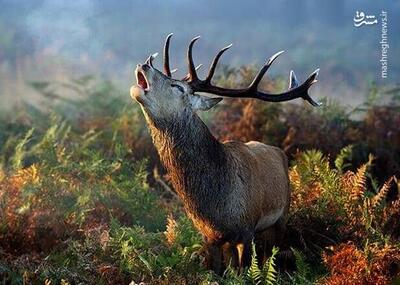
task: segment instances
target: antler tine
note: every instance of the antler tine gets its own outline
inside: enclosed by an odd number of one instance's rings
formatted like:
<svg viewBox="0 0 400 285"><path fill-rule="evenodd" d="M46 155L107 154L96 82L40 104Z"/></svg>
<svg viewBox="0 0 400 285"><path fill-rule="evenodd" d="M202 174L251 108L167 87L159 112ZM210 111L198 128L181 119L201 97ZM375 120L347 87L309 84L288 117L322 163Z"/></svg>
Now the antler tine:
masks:
<svg viewBox="0 0 400 285"><path fill-rule="evenodd" d="M169 33L171 34L167 35L165 42L163 55L164 59L164 74L170 77L171 77L172 71L171 73L169 62L169 52L170 40L173 34L174 33Z"/></svg>
<svg viewBox="0 0 400 285"><path fill-rule="evenodd" d="M307 78L306 82L309 82L310 86L311 85L318 82L319 81L315 78L318 76L320 70L318 67L314 72L310 74L311 75Z"/></svg>
<svg viewBox="0 0 400 285"><path fill-rule="evenodd" d="M144 62L147 64L151 66L151 67L155 67L153 65L153 59L158 56L158 53L153 53L155 54L150 54L146 61Z"/></svg>
<svg viewBox="0 0 400 285"><path fill-rule="evenodd" d="M257 87L266 72L272 64L276 59L279 56L283 53L285 52L283 51L279 51L269 58L268 62L262 67L252 82L249 87L250 90L257 90Z"/></svg>
<svg viewBox="0 0 400 285"><path fill-rule="evenodd" d="M318 76L319 72L320 69L318 68L312 73L310 75L307 79L303 84L304 85L308 86L308 89L312 85L318 82L319 81L315 78ZM303 99L307 100L310 104L317 107L317 106L321 106L322 104L323 103L319 102L314 101L307 93L307 96L304 96Z"/></svg>
<svg viewBox="0 0 400 285"><path fill-rule="evenodd" d="M188 74L183 78L180 80L185 81L191 80L190 79L190 74ZM203 65L204 64L199 64L195 69L196 71L200 69Z"/></svg>
<svg viewBox="0 0 400 285"><path fill-rule="evenodd" d="M291 70L289 76L290 80L289 78L289 85L288 90L294 89L294 88L298 87L299 84L296 76L293 70Z"/></svg>
<svg viewBox="0 0 400 285"><path fill-rule="evenodd" d="M216 67L220 58L225 51L232 47L233 44L231 44L221 49L214 58L209 70L208 74L205 80L206 83L211 83L212 78L215 72Z"/></svg>
<svg viewBox="0 0 400 285"><path fill-rule="evenodd" d="M189 44L187 54L188 65L189 71L189 78L187 78L191 81L196 80L198 80L198 76L197 75L195 66L193 60L192 51L194 43L200 38L200 36L196 36L198 37L193 38Z"/></svg>

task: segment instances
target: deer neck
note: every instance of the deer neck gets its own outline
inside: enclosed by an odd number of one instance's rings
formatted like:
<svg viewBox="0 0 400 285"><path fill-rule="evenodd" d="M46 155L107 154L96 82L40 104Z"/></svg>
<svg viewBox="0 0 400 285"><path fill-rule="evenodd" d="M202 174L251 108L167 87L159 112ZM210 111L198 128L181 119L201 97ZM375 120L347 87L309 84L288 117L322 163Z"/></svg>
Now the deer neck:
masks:
<svg viewBox="0 0 400 285"><path fill-rule="evenodd" d="M202 120L194 112L185 112L170 118L153 120L147 117L147 119L153 141L158 151L161 160L168 172L172 180L172 183L178 193L184 199L192 194L197 195L202 195L207 191L211 191L219 182L214 181L214 177L221 177L225 171L226 157L223 146L211 133Z"/></svg>

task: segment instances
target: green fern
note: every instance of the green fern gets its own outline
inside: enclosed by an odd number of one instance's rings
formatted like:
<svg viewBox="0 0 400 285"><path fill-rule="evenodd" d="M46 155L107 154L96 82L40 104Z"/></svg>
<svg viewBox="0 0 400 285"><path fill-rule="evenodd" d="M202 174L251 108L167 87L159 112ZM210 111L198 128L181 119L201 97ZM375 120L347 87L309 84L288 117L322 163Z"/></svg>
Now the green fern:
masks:
<svg viewBox="0 0 400 285"><path fill-rule="evenodd" d="M321 203L318 206L319 209L323 211L327 207L328 201L334 200L341 199L339 191L340 175L336 169L331 168L329 160L327 156L324 156L322 152L318 150L307 150L299 156L297 164L298 173L299 173L301 177L301 181L306 185L310 185L314 183L318 183L322 187L322 192L320 198Z"/></svg>
<svg viewBox="0 0 400 285"><path fill-rule="evenodd" d="M345 163L345 161L349 161L351 159L353 152L353 145L348 145L340 150L340 152L337 156L334 162L336 167L339 172L343 172L344 168L348 167L350 165L349 163Z"/></svg>
<svg viewBox="0 0 400 285"><path fill-rule="evenodd" d="M263 267L262 274L264 278L264 282L262 283L269 285L277 284L277 279L278 279L276 267L276 256L279 251L279 248L275 247L273 247L271 256L270 256L266 262Z"/></svg>
<svg viewBox="0 0 400 285"><path fill-rule="evenodd" d="M23 166L23 161L26 155L26 151L25 149L26 145L29 141L32 136L34 129L34 127L27 132L22 140L16 145L14 154L11 160L12 164L12 168L15 170L21 169Z"/></svg>
<svg viewBox="0 0 400 285"><path fill-rule="evenodd" d="M295 256L296 270L297 275L300 277L305 279L306 277L310 275L310 271L311 271L309 264L306 262L304 254L297 250L293 248L291 248Z"/></svg>
<svg viewBox="0 0 400 285"><path fill-rule="evenodd" d="M255 244L256 243L252 242L252 257L251 264L248 270L247 269L247 274L246 274L248 279L251 283L252 284L260 284L262 279L262 272L259 267L258 264L256 252L255 248Z"/></svg>
<svg viewBox="0 0 400 285"><path fill-rule="evenodd" d="M223 275L223 284L226 285L237 285L246 284L246 277L248 276L243 277L243 274L239 274L237 270L230 265L228 265ZM211 283L206 283L209 284Z"/></svg>

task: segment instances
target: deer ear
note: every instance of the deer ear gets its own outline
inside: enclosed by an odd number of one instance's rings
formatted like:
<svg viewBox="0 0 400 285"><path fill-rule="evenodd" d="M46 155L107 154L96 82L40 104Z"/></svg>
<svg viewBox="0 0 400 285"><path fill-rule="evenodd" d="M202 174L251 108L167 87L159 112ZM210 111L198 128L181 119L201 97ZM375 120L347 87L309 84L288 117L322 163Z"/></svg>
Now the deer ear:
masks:
<svg viewBox="0 0 400 285"><path fill-rule="evenodd" d="M191 104L193 110L197 110L206 111L210 109L220 102L224 98L215 98L204 96L199 95L195 94L196 95L189 95L189 100Z"/></svg>

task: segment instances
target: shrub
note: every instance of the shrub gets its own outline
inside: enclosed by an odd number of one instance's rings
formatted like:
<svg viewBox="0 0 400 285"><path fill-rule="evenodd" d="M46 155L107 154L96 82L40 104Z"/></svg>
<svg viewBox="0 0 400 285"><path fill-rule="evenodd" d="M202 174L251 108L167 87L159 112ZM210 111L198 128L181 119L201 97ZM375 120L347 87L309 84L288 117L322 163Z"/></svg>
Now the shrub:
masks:
<svg viewBox="0 0 400 285"><path fill-rule="evenodd" d="M274 253L266 264L258 264L255 255L251 267L240 272L229 267L222 278L202 267L201 239L176 199L165 198L168 186L158 189L149 175L159 163L138 108L130 105L128 96L119 91L109 82L98 82L89 76L66 83L33 83L34 87L48 99L41 108L26 105L12 115L2 114L0 118L0 280L7 284L88 284L128 284L132 281L153 284L306 284L318 283L339 284L386 284L399 275L400 204L398 174L398 113L395 108L396 100L390 107L373 105L370 99L358 115L333 102L327 102L323 108L317 109L295 104L258 104L251 100L228 100L214 112L205 116L218 136L225 139L258 140L284 147L291 158L290 177L292 188L292 201L285 245L292 248L297 270L285 272L273 263L286 251ZM226 67L218 82L220 86L241 87L251 80L255 68L231 69ZM262 89L281 90L283 80L264 80ZM75 93L66 100L64 95ZM374 96L380 95L376 87Z"/></svg>
<svg viewBox="0 0 400 285"><path fill-rule="evenodd" d="M2 244L18 249L46 251L72 234L79 228L83 229L97 225L107 224L111 215L117 217L125 223L142 225L152 229L162 229L164 225L164 213L157 205L156 197L149 189L146 183L145 164L122 159L117 152L110 155L95 150L96 146L92 147L101 134L93 131L82 135L71 132L70 128L63 122L52 126L42 135L42 139L24 151L24 146L28 138L32 134L31 130L16 147L16 153L12 160L15 171L1 181L0 196L1 202L2 230L9 238L1 237ZM36 162L28 167L21 168L25 156ZM120 147L119 152L125 152ZM15 244L19 239L20 245Z"/></svg>
<svg viewBox="0 0 400 285"><path fill-rule="evenodd" d="M331 253L329 254L325 253L323 257L324 261L331 273L329 277L323 279L324 284L334 285L337 284L372 284L376 285L383 284L381 285L388 284L392 281L395 274L399 272L400 268L400 250L398 247L390 245L366 244L362 249L357 248L353 243L349 242L330 248Z"/></svg>

